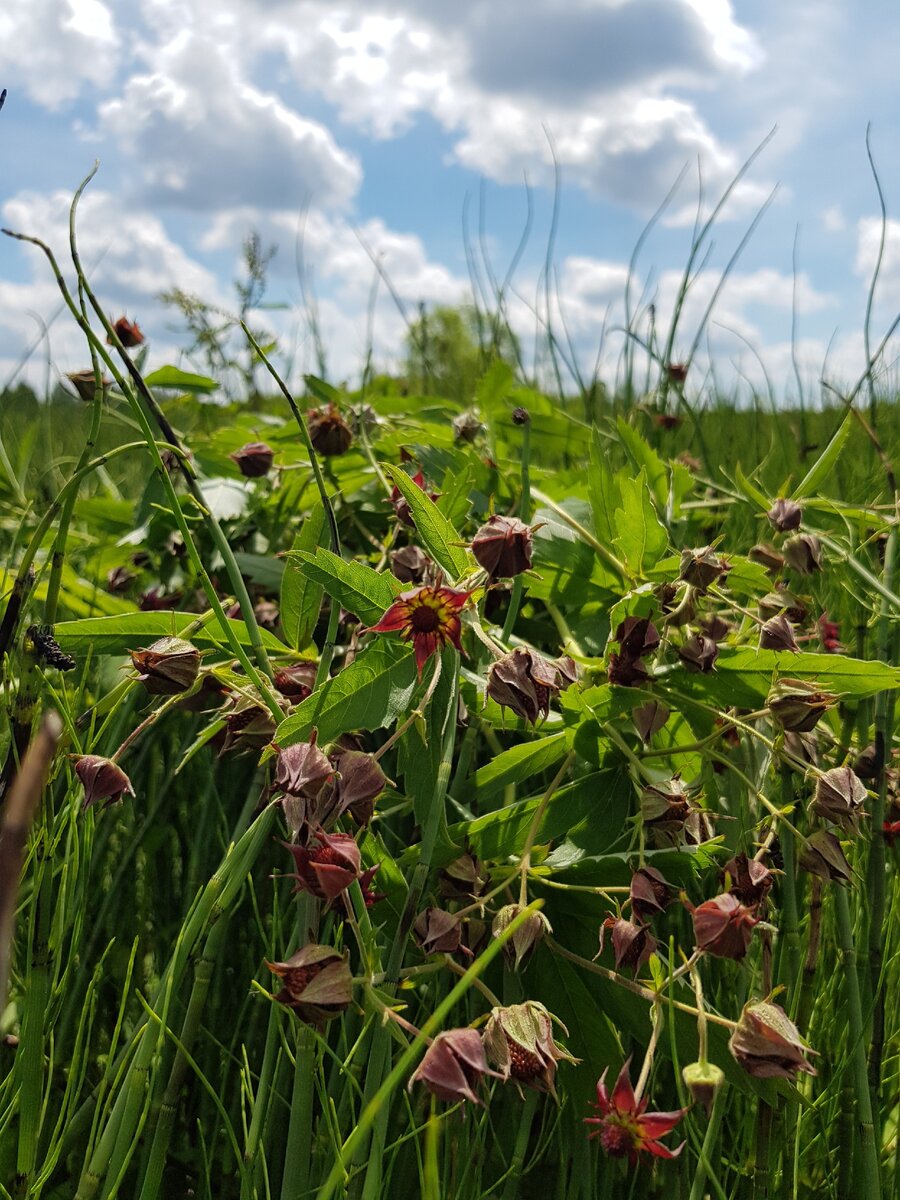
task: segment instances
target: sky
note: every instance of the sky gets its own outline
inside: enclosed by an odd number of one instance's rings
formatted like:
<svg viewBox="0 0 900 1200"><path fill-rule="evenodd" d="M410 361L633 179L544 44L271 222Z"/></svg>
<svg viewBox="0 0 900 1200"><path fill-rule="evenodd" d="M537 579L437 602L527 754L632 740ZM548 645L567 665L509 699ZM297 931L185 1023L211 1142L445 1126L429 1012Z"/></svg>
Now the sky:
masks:
<svg viewBox="0 0 900 1200"><path fill-rule="evenodd" d="M183 355L188 340L178 314L159 297L176 286L232 313L243 242L252 229L273 248L265 302L252 323L278 337L293 377L317 368L307 304L314 298L331 380L358 382L370 336L377 365L396 368L407 324L420 304L455 304L507 282L505 308L536 376L547 370L544 331L549 320L569 360L612 383L621 367L623 305L630 258L648 222L681 179L639 247L630 293L640 329L651 306L663 328L671 316L700 213L706 218L747 159L772 134L733 189L696 261L672 360L686 356L712 298L716 299L687 387L760 388L767 376L780 396L818 399L823 379L844 388L862 371L865 305L882 232L878 194L866 155L866 128L887 206L887 241L870 324L876 346L900 307L900 99L895 60L900 10L887 0L592 0L10 0L0 11L0 86L9 90L0 118L0 225L47 240L66 265L68 209L73 192L98 158L100 165L79 206L80 255L109 314L136 319L149 338L151 365L201 366ZM3 238L0 242L0 387L17 377L41 385L89 364L80 332L64 314L46 260L35 248ZM882 361L885 387L896 379L891 343ZM718 295L723 269L741 251Z"/></svg>

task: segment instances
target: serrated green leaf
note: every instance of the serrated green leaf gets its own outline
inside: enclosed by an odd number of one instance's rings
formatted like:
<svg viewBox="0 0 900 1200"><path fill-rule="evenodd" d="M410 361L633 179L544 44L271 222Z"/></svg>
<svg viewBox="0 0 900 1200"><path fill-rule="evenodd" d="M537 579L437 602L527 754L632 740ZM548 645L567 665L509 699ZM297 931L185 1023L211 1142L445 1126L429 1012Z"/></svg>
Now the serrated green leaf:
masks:
<svg viewBox="0 0 900 1200"><path fill-rule="evenodd" d="M183 636L188 626L199 619L198 614L179 612L136 612L115 616L86 618L81 620L57 623L54 628L55 637L65 652L78 656L90 650L95 655L124 655L129 651L166 636ZM208 620L200 629L189 635L191 643L200 649L224 649L229 643L216 620ZM266 630L260 630L262 640L267 650L277 653L287 653L288 648L273 634ZM239 643L246 648L252 645L244 622L229 619L229 625Z"/></svg>
<svg viewBox="0 0 900 1200"><path fill-rule="evenodd" d="M418 682L414 658L410 648L394 640L378 639L341 672L304 700L281 725L278 732L278 745L287 745L307 739L312 729L317 727L320 744L332 741L343 733L355 730L369 731L389 726L408 709Z"/></svg>
<svg viewBox="0 0 900 1200"><path fill-rule="evenodd" d="M668 499L668 470L664 461L636 430L620 417L616 421L618 434L637 470L644 469L648 486L653 497L658 511L665 511Z"/></svg>
<svg viewBox="0 0 900 1200"><path fill-rule="evenodd" d="M309 645L319 616L324 588L321 582L311 578L297 563L286 556L281 585L280 602L281 625L286 639L294 649L299 650ZM291 552L303 551L311 554L327 540L328 530L326 515L321 502L317 502L295 536Z"/></svg>
<svg viewBox="0 0 900 1200"><path fill-rule="evenodd" d="M520 783L552 766L564 757L567 747L565 732L558 732L534 741L522 743L505 750L476 772L466 785L467 794L470 788L481 798L486 798L497 793L510 784Z"/></svg>
<svg viewBox="0 0 900 1200"><path fill-rule="evenodd" d="M219 386L218 382L213 379L184 371L177 367L169 365L159 368L145 377L146 384L153 388L193 393L210 393L217 390Z"/></svg>
<svg viewBox="0 0 900 1200"><path fill-rule="evenodd" d="M287 561L294 564L311 580L322 585L328 594L367 625L376 624L402 589L402 585L391 575L377 572L363 563L343 560L325 548L318 548L314 554L301 550L290 550L285 555Z"/></svg>
<svg viewBox="0 0 900 1200"><path fill-rule="evenodd" d="M646 474L643 467L636 479L621 475L616 477L623 505L615 511L616 529L614 542L619 552L635 575L642 577L645 571L653 567L668 549L668 535L656 512L646 480Z"/></svg>
<svg viewBox="0 0 900 1200"><path fill-rule="evenodd" d="M588 492L593 516L594 530L596 537L607 546L613 544L616 534L616 509L621 507L622 501L618 481L619 476L614 476L608 465L608 452L601 440L599 433L595 427L592 431L591 450L591 468L588 484Z"/></svg>
<svg viewBox="0 0 900 1200"><path fill-rule="evenodd" d="M470 560L459 533L425 492L414 483L409 475L401 469L390 464L384 464L384 468L409 505L412 518L426 551L450 578L451 582L455 582L470 569Z"/></svg>

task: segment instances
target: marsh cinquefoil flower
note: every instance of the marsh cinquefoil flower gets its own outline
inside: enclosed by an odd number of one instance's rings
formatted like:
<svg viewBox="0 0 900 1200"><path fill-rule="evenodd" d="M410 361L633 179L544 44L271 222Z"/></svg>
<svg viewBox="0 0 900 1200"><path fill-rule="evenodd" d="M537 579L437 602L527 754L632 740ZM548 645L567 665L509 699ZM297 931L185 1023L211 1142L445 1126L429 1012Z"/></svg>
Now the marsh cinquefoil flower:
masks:
<svg viewBox="0 0 900 1200"><path fill-rule="evenodd" d="M615 1157L628 1156L631 1166L636 1164L639 1153L645 1151L657 1157L671 1159L680 1153L684 1143L673 1150L663 1145L658 1139L670 1132L682 1118L687 1110L683 1109L667 1112L646 1112L647 1098L638 1100L630 1083L629 1060L624 1064L611 1093L605 1085L606 1071L597 1084L597 1104L598 1116L585 1118L585 1123L600 1127L588 1136L599 1137L602 1148L609 1155Z"/></svg>
<svg viewBox="0 0 900 1200"><path fill-rule="evenodd" d="M449 643L459 650L461 629L460 612L472 593L468 591L458 591L443 587L424 587L401 593L397 600L388 608L379 622L369 628L368 632L399 632L404 640L413 642L417 667L420 675L425 662L438 650Z"/></svg>

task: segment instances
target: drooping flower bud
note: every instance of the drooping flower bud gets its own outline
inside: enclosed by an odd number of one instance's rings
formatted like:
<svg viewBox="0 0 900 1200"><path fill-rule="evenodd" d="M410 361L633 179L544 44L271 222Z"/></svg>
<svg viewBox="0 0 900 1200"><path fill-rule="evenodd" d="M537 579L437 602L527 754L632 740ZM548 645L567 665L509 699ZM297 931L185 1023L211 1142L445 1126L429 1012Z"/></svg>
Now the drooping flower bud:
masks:
<svg viewBox="0 0 900 1200"><path fill-rule="evenodd" d="M347 1009L352 999L352 976L346 956L329 946L309 944L284 962L266 962L267 968L283 982L282 990L274 997L277 1001L293 1009L303 1021L321 1029L325 1023Z"/></svg>
<svg viewBox="0 0 900 1200"><path fill-rule="evenodd" d="M827 830L818 830L811 835L801 848L799 858L800 866L821 878L842 884L849 882L853 875L838 838Z"/></svg>
<svg viewBox="0 0 900 1200"><path fill-rule="evenodd" d="M325 408L310 410L307 414L307 426L311 442L316 452L323 457L339 456L345 453L352 444L353 436L351 429L338 410L332 403Z"/></svg>
<svg viewBox="0 0 900 1200"><path fill-rule="evenodd" d="M564 1060L574 1063L578 1061L563 1048L556 1044L552 1035L552 1016L540 1002L530 1000L521 1004L493 1008L483 1035L484 1044L488 1057L506 1081L512 1077L516 1082L556 1096L554 1081L558 1062Z"/></svg>
<svg viewBox="0 0 900 1200"><path fill-rule="evenodd" d="M317 664L312 661L301 661L279 669L275 672L273 680L276 689L293 703L299 703L311 694L314 686L317 672Z"/></svg>
<svg viewBox="0 0 900 1200"><path fill-rule="evenodd" d="M68 373L66 377L70 382L79 398L86 403L92 403L95 397L96 387L95 375L93 369L87 369L78 372ZM103 397L112 385L112 380L101 376L100 385Z"/></svg>
<svg viewBox="0 0 900 1200"><path fill-rule="evenodd" d="M507 707L527 722L535 724L541 715L546 716L549 711L551 694L559 691L565 682L557 665L545 659L535 651L517 647L494 663L489 670L486 688L487 695L503 707Z"/></svg>
<svg viewBox="0 0 900 1200"><path fill-rule="evenodd" d="M411 1091L414 1083L422 1082L430 1092L442 1101L451 1102L466 1100L478 1104L482 1103L475 1090L484 1077L502 1078L498 1073L489 1069L481 1037L475 1029L464 1028L441 1032L429 1046L420 1064L409 1080L408 1087Z"/></svg>
<svg viewBox="0 0 900 1200"><path fill-rule="evenodd" d="M710 638L700 634L696 634L689 638L678 650L678 657L690 671L701 673L709 673L713 669L715 661L719 654L717 643Z"/></svg>
<svg viewBox="0 0 900 1200"><path fill-rule="evenodd" d="M112 760L102 756L89 754L76 756L74 770L84 788L83 809L87 809L99 800L105 800L104 808L120 802L126 793L134 798L135 794L130 780L126 773Z"/></svg>
<svg viewBox="0 0 900 1200"><path fill-rule="evenodd" d="M514 409L511 415L514 424L520 426L530 423L530 413L523 407L519 406Z"/></svg>
<svg viewBox="0 0 900 1200"><path fill-rule="evenodd" d="M298 742L285 747L278 747L274 779L274 788L289 795L311 799L317 796L326 782L332 775L334 769L329 759L316 745L317 732L312 730L309 742Z"/></svg>
<svg viewBox="0 0 900 1200"><path fill-rule="evenodd" d="M507 941L504 946L504 954L510 968L519 971L530 959L538 943L546 933L552 933L552 928L548 920L541 911L532 914ZM509 925L523 910L520 904L509 904L499 910L492 923L492 932L494 937L499 937Z"/></svg>
<svg viewBox="0 0 900 1200"><path fill-rule="evenodd" d="M647 963L656 950L657 943L648 926L610 915L600 925L600 945L598 954L603 952L606 931L610 929L616 969L628 969L635 973Z"/></svg>
<svg viewBox="0 0 900 1200"><path fill-rule="evenodd" d="M228 456L234 461L242 475L246 478L257 478L266 476L271 469L274 457L274 451L269 445L263 442L255 442L246 444Z"/></svg>
<svg viewBox="0 0 900 1200"><path fill-rule="evenodd" d="M627 655L610 652L609 656L608 679L609 683L625 687L638 686L649 678L649 671L643 659L639 658L633 658Z"/></svg>
<svg viewBox="0 0 900 1200"><path fill-rule="evenodd" d="M138 678L150 695L176 695L189 690L195 682L200 670L201 654L189 641L176 637L164 637L152 643L150 647L129 652L132 664L139 673Z"/></svg>
<svg viewBox="0 0 900 1200"><path fill-rule="evenodd" d="M777 585L775 590L761 597L757 603L760 620L765 621L782 613L794 624L802 624L808 616L808 607L801 599L785 587Z"/></svg>
<svg viewBox="0 0 900 1200"><path fill-rule="evenodd" d="M654 868L644 866L633 873L630 886L630 897L633 914L641 920L646 921L664 911L673 901L677 893L675 888L667 882L660 872Z"/></svg>
<svg viewBox="0 0 900 1200"><path fill-rule="evenodd" d="M770 869L760 861L748 858L746 854L741 853L730 859L723 867L721 873L723 881L727 882L729 893L734 896L743 904L752 908L758 906L767 896L775 879Z"/></svg>
<svg viewBox="0 0 900 1200"><path fill-rule="evenodd" d="M276 724L268 708L245 697L241 697L236 701L234 709L223 716L225 731L221 741L220 756L233 750L238 753L242 753L260 750L272 740L276 731Z"/></svg>
<svg viewBox="0 0 900 1200"><path fill-rule="evenodd" d="M469 903L483 893L490 880L490 873L483 863L473 854L466 852L448 864L439 874L439 891L442 898L456 900Z"/></svg>
<svg viewBox="0 0 900 1200"><path fill-rule="evenodd" d="M670 710L658 700L650 700L641 705L635 707L632 711L632 720L643 743L648 744L655 733L664 727L670 716Z"/></svg>
<svg viewBox="0 0 900 1200"><path fill-rule="evenodd" d="M484 569L491 580L516 576L531 568L533 536L531 528L516 518L494 515L478 530L470 546L476 560Z"/></svg>
<svg viewBox="0 0 900 1200"><path fill-rule="evenodd" d="M760 543L752 546L748 553L748 557L750 561L762 566L774 576L778 574L783 568L785 563L784 556L767 543Z"/></svg>
<svg viewBox="0 0 900 1200"><path fill-rule="evenodd" d="M867 791L861 779L848 767L840 767L828 771L818 778L811 808L817 815L833 822L841 827L846 833L855 834L858 830L859 819L863 812Z"/></svg>
<svg viewBox="0 0 900 1200"><path fill-rule="evenodd" d="M787 619L782 613L763 623L760 629L759 648L768 650L798 652L799 648L792 627Z"/></svg>
<svg viewBox="0 0 900 1200"><path fill-rule="evenodd" d="M729 1041L729 1049L741 1067L751 1076L757 1078L779 1077L793 1080L800 1071L814 1076L816 1072L807 1059L808 1049L803 1042L796 1027L781 1007L768 1001L756 1001L746 1005Z"/></svg>
<svg viewBox="0 0 900 1200"><path fill-rule="evenodd" d="M137 576L124 565L120 565L111 569L107 575L106 590L113 594L126 592L135 581Z"/></svg>
<svg viewBox="0 0 900 1200"><path fill-rule="evenodd" d="M785 561L788 567L797 572L804 575L811 574L821 570L822 562L821 544L814 534L805 533L796 535L785 542L783 549Z"/></svg>
<svg viewBox="0 0 900 1200"><path fill-rule="evenodd" d="M835 695L821 691L816 684L794 679L782 678L774 684L767 697L767 705L772 714L784 730L795 732L808 732L812 730L826 710L838 701Z"/></svg>
<svg viewBox="0 0 900 1200"><path fill-rule="evenodd" d="M682 843L698 844L712 836L709 815L694 804L680 776L676 774L668 780L646 786L642 791L640 800L641 814L648 844L655 847L676 846Z"/></svg>
<svg viewBox="0 0 900 1200"><path fill-rule="evenodd" d="M660 643L660 636L655 624L647 617L629 616L620 623L615 631L614 638L619 644L621 653L632 658L639 658L656 650Z"/></svg>
<svg viewBox="0 0 900 1200"><path fill-rule="evenodd" d="M427 571L432 561L418 546L410 545L394 551L390 555L392 574L401 582L416 584L423 584Z"/></svg>
<svg viewBox="0 0 900 1200"><path fill-rule="evenodd" d="M682 1078L694 1102L702 1105L709 1117L716 1096L725 1082L725 1075L721 1068L712 1063L699 1061L686 1065L682 1071Z"/></svg>
<svg viewBox="0 0 900 1200"><path fill-rule="evenodd" d="M697 948L719 957L742 959L746 954L754 927L760 920L733 893L724 893L694 908L692 914Z"/></svg>
<svg viewBox="0 0 900 1200"><path fill-rule="evenodd" d="M362 751L344 750L331 758L334 768L335 817L349 810L359 825L367 825L372 818L376 799L384 789L387 780L377 760L371 755Z"/></svg>
<svg viewBox="0 0 900 1200"><path fill-rule="evenodd" d="M419 914L413 926L413 933L423 953L427 955L439 953L453 954L462 949L467 952L461 945L461 920L453 914L436 907L428 907Z"/></svg>
<svg viewBox="0 0 900 1200"><path fill-rule="evenodd" d="M294 859L297 870L295 892L307 892L330 903L361 875L361 858L359 848L352 836L340 833L330 834L319 832L316 836L317 845L310 849L301 845L283 843Z"/></svg>
<svg viewBox="0 0 900 1200"><path fill-rule="evenodd" d="M732 628L732 624L719 614L713 613L700 622L700 629L706 637L717 643L725 641Z"/></svg>
<svg viewBox="0 0 900 1200"><path fill-rule="evenodd" d="M142 344L145 340L145 336L140 329L136 321L131 322L123 315L114 322L112 326L113 331L125 348L130 349ZM108 337L107 344L113 344L112 339Z"/></svg>
<svg viewBox="0 0 900 1200"><path fill-rule="evenodd" d="M780 532L789 532L797 529L800 525L802 518L802 509L795 501L785 498L779 498L774 503L766 515L774 528Z"/></svg>
<svg viewBox="0 0 900 1200"><path fill-rule="evenodd" d="M703 593L717 580L730 570L730 564L723 558L715 553L711 546L701 548L683 550L681 554L680 567L680 578Z"/></svg>
<svg viewBox="0 0 900 1200"><path fill-rule="evenodd" d="M475 412L469 410L460 414L452 420L452 425L455 441L473 444L485 428Z"/></svg>
<svg viewBox="0 0 900 1200"><path fill-rule="evenodd" d="M800 761L815 766L818 762L818 747L816 735L812 732L800 733L788 731L784 733L784 750Z"/></svg>

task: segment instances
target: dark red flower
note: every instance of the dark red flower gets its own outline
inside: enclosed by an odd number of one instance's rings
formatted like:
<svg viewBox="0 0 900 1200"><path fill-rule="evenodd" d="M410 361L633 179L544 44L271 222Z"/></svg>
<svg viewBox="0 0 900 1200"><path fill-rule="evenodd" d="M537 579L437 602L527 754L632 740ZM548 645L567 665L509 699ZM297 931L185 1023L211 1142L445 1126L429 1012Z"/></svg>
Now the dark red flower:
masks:
<svg viewBox="0 0 900 1200"><path fill-rule="evenodd" d="M426 586L405 592L390 606L377 624L369 628L366 632L399 632L404 641L413 641L416 664L420 676L425 662L438 650L449 643L460 650L461 621L459 615L472 593L468 591L457 591L444 587L430 587Z"/></svg>
<svg viewBox="0 0 900 1200"><path fill-rule="evenodd" d="M747 951L754 927L760 919L732 893L724 893L694 908L692 912L697 948L719 957L738 959L743 958Z"/></svg>
<svg viewBox="0 0 900 1200"><path fill-rule="evenodd" d="M269 445L263 442L255 442L246 444L236 451L229 455L245 478L257 478L266 476L272 467L274 456L274 451Z"/></svg>
<svg viewBox="0 0 900 1200"><path fill-rule="evenodd" d="M494 514L477 532L472 542L472 551L476 560L492 580L516 576L532 567L533 530L517 518Z"/></svg>
<svg viewBox="0 0 900 1200"><path fill-rule="evenodd" d="M575 1063L580 1062L554 1041L552 1034L553 1017L540 1002L529 1000L524 1003L493 1009L482 1037L489 1060L493 1062L505 1081L512 1077L516 1082L556 1096L554 1082L558 1061L565 1060Z"/></svg>
<svg viewBox="0 0 900 1200"><path fill-rule="evenodd" d="M625 968L635 973L648 962L657 947L657 943L648 926L610 915L602 923L600 929L600 954L603 950L606 931L610 929L616 969Z"/></svg>
<svg viewBox="0 0 900 1200"><path fill-rule="evenodd" d="M659 871L651 867L642 867L633 874L630 887L630 895L632 910L639 919L646 920L662 912L673 900L676 894L676 889L668 883Z"/></svg>
<svg viewBox="0 0 900 1200"><path fill-rule="evenodd" d="M410 1091L415 1082L421 1081L438 1099L449 1102L460 1100L482 1103L474 1089L483 1077L502 1078L499 1074L489 1069L481 1037L475 1029L464 1028L441 1032L429 1046L419 1066L410 1078L408 1086Z"/></svg>
<svg viewBox="0 0 900 1200"><path fill-rule="evenodd" d="M189 690L194 684L199 673L201 660L200 652L189 642L177 637L162 637L148 647L129 652L139 680L150 695L176 695Z"/></svg>
<svg viewBox="0 0 900 1200"><path fill-rule="evenodd" d="M112 330L125 348L133 348L143 343L145 338L136 321L131 322L123 315L113 323ZM108 337L107 344L113 344L112 339Z"/></svg>
<svg viewBox="0 0 900 1200"><path fill-rule="evenodd" d="M816 1072L805 1056L810 1052L801 1038L798 1030L781 1007L768 1001L758 1001L746 1004L729 1041L729 1049L741 1067L751 1076L757 1078L782 1078L793 1080L800 1071L814 1076Z"/></svg>
<svg viewBox="0 0 900 1200"><path fill-rule="evenodd" d="M91 807L97 800L106 800L104 808L121 801L124 794L135 796L130 780L125 772L113 760L101 756L88 754L77 756L75 762L75 772L84 787L84 809Z"/></svg>
<svg viewBox="0 0 900 1200"><path fill-rule="evenodd" d="M312 693L317 671L317 664L310 660L303 660L280 669L275 672L273 682L278 691L294 703L299 703Z"/></svg>
<svg viewBox="0 0 900 1200"><path fill-rule="evenodd" d="M352 836L338 833L329 835L321 832L316 835L318 846L311 849L298 845L283 843L294 859L297 869L295 891L308 893L331 902L353 882L359 879L361 862L359 849Z"/></svg>
<svg viewBox="0 0 900 1200"><path fill-rule="evenodd" d="M293 1009L302 1020L321 1029L325 1023L347 1009L352 999L352 976L346 956L331 947L312 943L304 947L284 962L266 962L267 968L283 982L282 990L275 996L275 1000Z"/></svg>
<svg viewBox="0 0 900 1200"><path fill-rule="evenodd" d="M843 648L840 639L840 628L838 623L830 619L828 613L824 612L817 621L817 626L823 649L827 653L843 653Z"/></svg>
<svg viewBox="0 0 900 1200"><path fill-rule="evenodd" d="M327 457L343 455L349 448L353 439L352 431L337 408L332 403L325 408L310 410L307 414L307 426L311 443L318 454Z"/></svg>
<svg viewBox="0 0 900 1200"><path fill-rule="evenodd" d="M599 1112L598 1116L584 1118L585 1124L599 1126L588 1137L599 1137L602 1149L611 1157L628 1157L630 1164L635 1165L642 1151L661 1158L670 1159L681 1153L684 1143L673 1150L663 1145L659 1140L673 1129L686 1113L687 1109L664 1112L646 1112L648 1102L646 1098L637 1101L629 1076L630 1059L623 1065L611 1094L605 1085L606 1071L597 1083L597 1102L593 1107Z"/></svg>
<svg viewBox="0 0 900 1200"><path fill-rule="evenodd" d="M723 879L729 881L729 892L745 905L752 907L757 905L765 899L773 884L774 877L770 869L761 861L749 858L745 853L737 854L725 864L721 872Z"/></svg>

